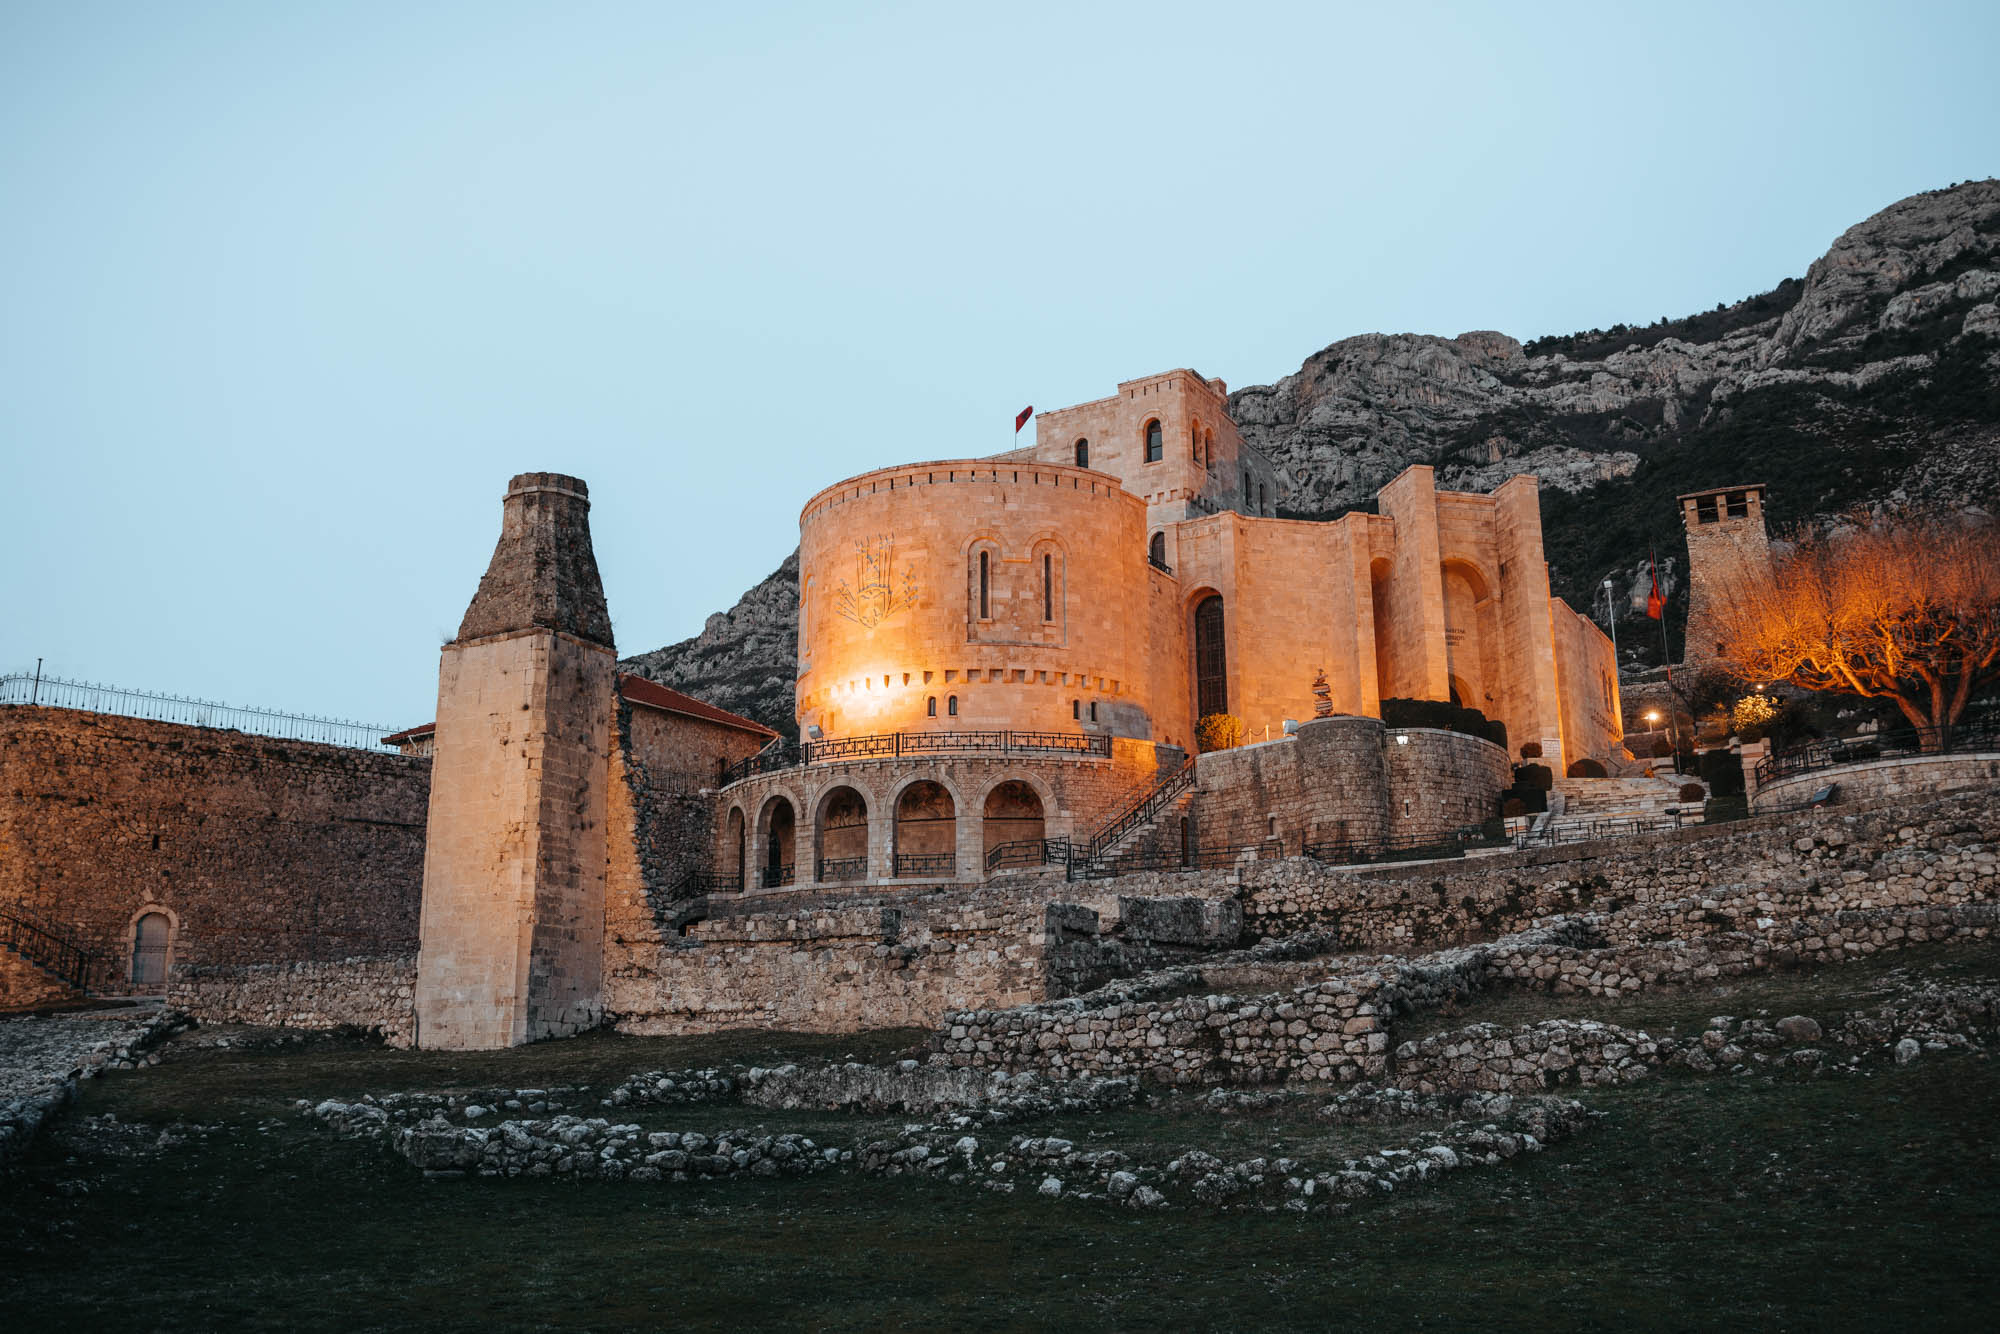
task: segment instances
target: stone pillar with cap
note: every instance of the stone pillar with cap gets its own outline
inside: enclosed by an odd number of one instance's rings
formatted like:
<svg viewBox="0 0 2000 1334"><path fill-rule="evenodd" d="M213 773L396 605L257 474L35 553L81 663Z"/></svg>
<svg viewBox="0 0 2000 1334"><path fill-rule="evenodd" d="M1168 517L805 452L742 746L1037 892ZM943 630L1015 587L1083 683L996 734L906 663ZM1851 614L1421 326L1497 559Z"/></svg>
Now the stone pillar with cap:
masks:
<svg viewBox="0 0 2000 1334"><path fill-rule="evenodd" d="M454 1050L498 1048L583 1031L601 1022L609 753L616 705L616 662L612 631L589 534L587 489L582 480L554 473L527 473L512 478L504 498L502 534L455 639L442 648L415 997L418 1046Z"/></svg>

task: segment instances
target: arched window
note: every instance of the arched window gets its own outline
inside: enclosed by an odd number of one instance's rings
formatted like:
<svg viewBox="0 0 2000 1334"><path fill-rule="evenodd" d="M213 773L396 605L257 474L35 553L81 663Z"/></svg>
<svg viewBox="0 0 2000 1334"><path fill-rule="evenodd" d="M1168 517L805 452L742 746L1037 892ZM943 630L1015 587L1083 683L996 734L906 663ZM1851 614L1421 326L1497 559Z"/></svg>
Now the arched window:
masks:
<svg viewBox="0 0 2000 1334"><path fill-rule="evenodd" d="M981 550L978 557L978 613L980 620L989 619L990 613L989 552Z"/></svg>
<svg viewBox="0 0 2000 1334"><path fill-rule="evenodd" d="M1149 560L1155 566L1163 570L1167 568L1164 531L1153 533L1149 545Z"/></svg>
<svg viewBox="0 0 2000 1334"><path fill-rule="evenodd" d="M1266 486L1260 483L1258 487L1259 507L1259 512L1268 513L1268 490Z"/></svg>
<svg viewBox="0 0 2000 1334"><path fill-rule="evenodd" d="M1252 497L1252 482L1250 474L1246 471L1242 475L1242 495L1245 508L1249 507Z"/></svg>
<svg viewBox="0 0 2000 1334"><path fill-rule="evenodd" d="M1191 458L1198 463L1202 456L1202 431L1198 423L1190 428L1190 442Z"/></svg>
<svg viewBox="0 0 2000 1334"><path fill-rule="evenodd" d="M1197 694L1197 718L1228 712L1223 598L1212 593L1198 604L1194 613L1194 648Z"/></svg>
<svg viewBox="0 0 2000 1334"><path fill-rule="evenodd" d="M950 695L947 700L947 712L948 716L956 717L959 713L958 700L955 695Z"/></svg>
<svg viewBox="0 0 2000 1334"><path fill-rule="evenodd" d="M1051 622L1055 619L1053 615L1053 571L1052 554L1044 552L1042 566L1043 618L1045 622Z"/></svg>
<svg viewBox="0 0 2000 1334"><path fill-rule="evenodd" d="M926 702L926 711L928 717L937 717L937 700L935 696L929 696Z"/></svg>
<svg viewBox="0 0 2000 1334"><path fill-rule="evenodd" d="M1163 458L1163 435L1160 422L1155 418L1146 424L1144 436L1145 446L1145 461L1149 463L1159 461Z"/></svg>
<svg viewBox="0 0 2000 1334"><path fill-rule="evenodd" d="M1072 718L1080 720L1081 716L1081 704L1079 699L1072 699Z"/></svg>
<svg viewBox="0 0 2000 1334"><path fill-rule="evenodd" d="M1089 443L1087 439L1081 438L1076 441L1075 448L1075 462L1077 467L1089 467Z"/></svg>
<svg viewBox="0 0 2000 1334"><path fill-rule="evenodd" d="M1096 700L1089 705L1089 715L1090 721L1094 722L1098 721L1098 706Z"/></svg>

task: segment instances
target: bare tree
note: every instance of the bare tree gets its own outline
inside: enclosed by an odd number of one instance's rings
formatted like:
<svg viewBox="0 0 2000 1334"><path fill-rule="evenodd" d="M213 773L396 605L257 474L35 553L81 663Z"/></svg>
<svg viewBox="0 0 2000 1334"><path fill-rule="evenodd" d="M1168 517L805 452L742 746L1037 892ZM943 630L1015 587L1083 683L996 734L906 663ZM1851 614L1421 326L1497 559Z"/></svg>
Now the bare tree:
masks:
<svg viewBox="0 0 2000 1334"><path fill-rule="evenodd" d="M1766 582L1745 582L1727 590L1718 627L1728 668L1746 680L1788 681L1804 688L1893 700L1919 732L1924 749L1939 749L1976 688L2000 679L2000 526L1985 517L1941 511L1894 510L1851 516L1827 530L1800 530Z"/></svg>

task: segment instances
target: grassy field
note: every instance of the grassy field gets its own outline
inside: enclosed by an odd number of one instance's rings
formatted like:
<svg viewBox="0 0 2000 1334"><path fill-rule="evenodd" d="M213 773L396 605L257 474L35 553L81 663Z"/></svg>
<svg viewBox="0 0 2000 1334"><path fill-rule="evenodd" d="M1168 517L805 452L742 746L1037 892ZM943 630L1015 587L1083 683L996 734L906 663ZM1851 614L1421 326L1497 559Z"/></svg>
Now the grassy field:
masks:
<svg viewBox="0 0 2000 1334"><path fill-rule="evenodd" d="M0 1295L8 1329L616 1329L660 1326L833 1329L1321 1329L1358 1322L1388 1328L1691 1329L1750 1323L1773 1329L1991 1328L2000 1284L1999 1070L1983 1056L1935 1055L1858 1078L1662 1078L1645 1087L1589 1095L1602 1123L1546 1153L1332 1216L1131 1212L1098 1204L997 1196L922 1179L821 1178L679 1186L530 1179L426 1181L376 1144L336 1140L293 1115L291 1099L422 1088L591 1083L601 1091L631 1071L722 1062L895 1054L915 1035L825 1038L757 1034L695 1039L590 1038L477 1056L390 1052L358 1045L186 1052L155 1068L94 1080L71 1121L0 1188ZM1993 976L1993 958L1958 951L1608 1006L1498 999L1508 1023L1554 1011L1649 1023L1766 1009L1824 1014L1864 1004L1892 967ZM1130 1112L1009 1128L1097 1145L1200 1140L1224 1155L1357 1146L1376 1132L1269 1116L1229 1119L1181 1101ZM844 1144L895 1124L733 1107L656 1108L619 1117L659 1126L769 1125ZM164 1151L130 1155L93 1118L111 1112L146 1142L176 1122L218 1127Z"/></svg>

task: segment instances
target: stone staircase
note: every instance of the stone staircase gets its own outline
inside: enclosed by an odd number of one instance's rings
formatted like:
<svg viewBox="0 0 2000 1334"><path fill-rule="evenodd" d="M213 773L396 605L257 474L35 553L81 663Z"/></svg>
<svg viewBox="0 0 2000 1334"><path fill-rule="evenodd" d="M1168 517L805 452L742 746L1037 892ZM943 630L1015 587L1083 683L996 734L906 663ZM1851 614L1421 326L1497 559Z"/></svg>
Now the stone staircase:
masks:
<svg viewBox="0 0 2000 1334"><path fill-rule="evenodd" d="M86 992L36 963L4 941L0 941L0 1011L32 1009L84 999Z"/></svg>
<svg viewBox="0 0 2000 1334"><path fill-rule="evenodd" d="M1701 800L1681 800L1681 787L1698 781L1690 777L1668 775L1651 778L1637 777L1592 779L1558 778L1549 793L1549 812L1510 829L1522 846L1576 842L1595 838L1631 836L1703 823L1705 806Z"/></svg>

